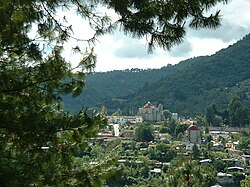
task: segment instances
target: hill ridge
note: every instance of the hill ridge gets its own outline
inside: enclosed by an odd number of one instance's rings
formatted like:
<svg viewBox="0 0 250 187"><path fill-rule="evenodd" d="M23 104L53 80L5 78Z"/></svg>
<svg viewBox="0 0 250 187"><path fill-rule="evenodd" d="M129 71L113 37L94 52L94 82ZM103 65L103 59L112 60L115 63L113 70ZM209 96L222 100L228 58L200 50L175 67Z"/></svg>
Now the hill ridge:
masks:
<svg viewBox="0 0 250 187"><path fill-rule="evenodd" d="M96 73L87 77L86 82L86 89L81 96L77 99L77 103L82 106L97 107L103 104L111 112L115 112L119 107L125 114L130 114L129 110L135 113L138 108L148 101L157 104L161 103L167 108L174 112L177 112L183 115L189 115L193 116L204 113L206 106L214 101L217 105L222 108L228 105L232 96L244 96L245 102L249 106L249 100L248 96L249 88L248 84L241 84L245 81L248 82L250 78L250 35L248 34L236 43L209 56L201 56L185 60L175 65L170 65L159 69L145 70L117 71L102 73ZM65 102L68 109L71 109L73 105L69 98Z"/></svg>

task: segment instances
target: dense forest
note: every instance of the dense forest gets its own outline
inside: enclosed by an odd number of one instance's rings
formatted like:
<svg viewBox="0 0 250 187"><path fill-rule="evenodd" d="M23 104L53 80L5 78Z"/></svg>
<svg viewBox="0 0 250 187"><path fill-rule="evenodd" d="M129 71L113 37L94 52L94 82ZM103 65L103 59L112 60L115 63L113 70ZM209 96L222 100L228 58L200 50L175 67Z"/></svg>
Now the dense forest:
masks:
<svg viewBox="0 0 250 187"><path fill-rule="evenodd" d="M250 43L250 34L242 40L231 46L216 53L215 55L195 58L191 65L178 72L177 72L170 76L167 76L156 83L147 86L140 90L132 97L128 97L130 106L139 106L139 104L149 100L156 103L161 103L168 108L184 115L193 115L203 113L207 105L211 103L216 103L218 107L223 108L228 105L232 97L236 96L241 98L249 107L250 76L249 69L250 71L250 63L249 59L250 49L249 45Z"/></svg>
<svg viewBox="0 0 250 187"><path fill-rule="evenodd" d="M64 96L64 102L66 109L73 113L79 111L83 107L97 108L105 103L108 107L110 104L109 110L118 109L112 104L116 105L125 101L123 97L134 94L141 88L154 83L165 77L173 74L176 72L181 70L187 66L191 64L191 60L190 63L183 62L176 65L169 65L160 69L148 69L146 70L134 68L135 69L119 70L107 72L97 72L86 74L85 87L81 95L77 97L72 97L69 95Z"/></svg>
<svg viewBox="0 0 250 187"><path fill-rule="evenodd" d="M115 111L119 108L126 114L136 113L136 110L146 102L150 101L155 104L161 104L172 111L188 116L193 116L204 113L208 105L215 102L219 109L227 107L232 97L239 96L246 106L250 106L249 98L250 86L250 60L250 35L247 35L241 40L225 49L222 50L213 55L193 58L183 61L176 65L169 65L160 69L142 70L138 69L134 69L122 71L114 71L102 73L93 73L86 76L86 88L78 98L73 98L68 96L64 96L65 108L71 112L75 112L84 106L91 108L103 105L111 112Z"/></svg>

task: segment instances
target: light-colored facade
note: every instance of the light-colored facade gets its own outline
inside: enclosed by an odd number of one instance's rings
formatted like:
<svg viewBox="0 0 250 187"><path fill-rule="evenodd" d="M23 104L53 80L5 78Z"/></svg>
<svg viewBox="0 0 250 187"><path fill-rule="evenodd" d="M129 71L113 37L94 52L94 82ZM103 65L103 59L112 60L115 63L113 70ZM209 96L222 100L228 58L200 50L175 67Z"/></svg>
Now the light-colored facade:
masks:
<svg viewBox="0 0 250 187"><path fill-rule="evenodd" d="M163 111L163 107L160 103L157 108L152 104L149 102L146 104L141 108L139 108L139 115L142 116L143 120L149 122L156 122L163 121L164 119Z"/></svg>
<svg viewBox="0 0 250 187"><path fill-rule="evenodd" d="M179 118L178 113L172 113L171 119L173 119L175 121L179 121Z"/></svg>
<svg viewBox="0 0 250 187"><path fill-rule="evenodd" d="M188 141L191 143L201 144L201 138L200 131L198 127L194 125L190 125L187 130Z"/></svg>
<svg viewBox="0 0 250 187"><path fill-rule="evenodd" d="M114 136L116 137L120 136L120 129L119 124L115 124L113 125L114 131Z"/></svg>
<svg viewBox="0 0 250 187"><path fill-rule="evenodd" d="M191 125L187 128L186 135L183 140L183 142L186 146L186 150L192 150L194 146L195 143L200 149L201 140L201 136L200 131L198 127L194 125Z"/></svg>
<svg viewBox="0 0 250 187"><path fill-rule="evenodd" d="M121 125L123 125L128 122L133 123L133 124L143 122L143 117L141 116L107 116L108 122L109 123L117 123Z"/></svg>

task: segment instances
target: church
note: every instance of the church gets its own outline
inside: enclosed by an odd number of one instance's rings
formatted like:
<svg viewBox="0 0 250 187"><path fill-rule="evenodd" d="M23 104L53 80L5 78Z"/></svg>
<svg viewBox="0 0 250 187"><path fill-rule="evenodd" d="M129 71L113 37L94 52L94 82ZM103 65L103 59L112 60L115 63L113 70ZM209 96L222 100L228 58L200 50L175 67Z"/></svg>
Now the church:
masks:
<svg viewBox="0 0 250 187"><path fill-rule="evenodd" d="M139 112L138 115L142 116L143 120L147 122L159 122L164 120L163 109L163 107L160 103L157 108L156 106L155 106L149 102L147 103L141 108L139 108Z"/></svg>

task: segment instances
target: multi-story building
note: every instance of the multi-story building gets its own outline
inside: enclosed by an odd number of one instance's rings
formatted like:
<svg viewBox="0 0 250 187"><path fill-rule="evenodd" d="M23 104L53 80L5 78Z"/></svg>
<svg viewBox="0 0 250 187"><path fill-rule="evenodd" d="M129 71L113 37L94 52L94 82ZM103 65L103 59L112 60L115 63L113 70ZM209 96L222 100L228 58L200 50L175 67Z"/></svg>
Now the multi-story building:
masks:
<svg viewBox="0 0 250 187"><path fill-rule="evenodd" d="M198 147L200 147L201 141L201 136L200 132L201 133L198 127L194 125L191 125L187 128L186 135L183 139L183 143L186 145L186 149L188 150L192 150L195 143Z"/></svg>
<svg viewBox="0 0 250 187"><path fill-rule="evenodd" d="M157 108L152 104L149 102L147 103L141 108L139 108L139 115L142 116L143 120L147 122L156 122L163 121L164 119L163 111L163 107L160 103Z"/></svg>

